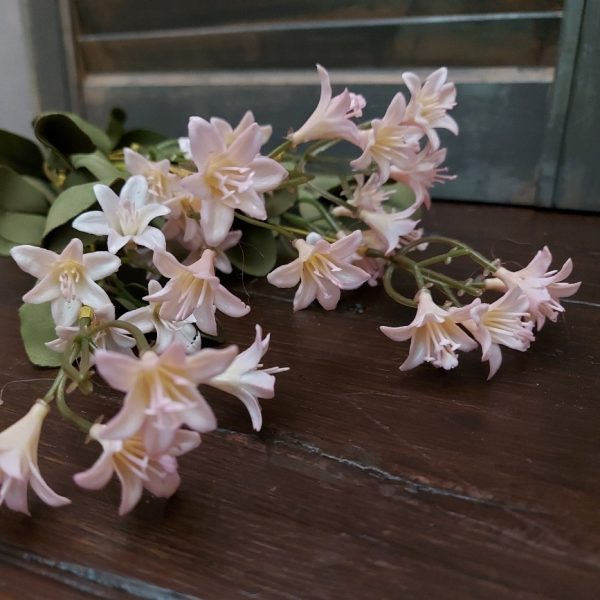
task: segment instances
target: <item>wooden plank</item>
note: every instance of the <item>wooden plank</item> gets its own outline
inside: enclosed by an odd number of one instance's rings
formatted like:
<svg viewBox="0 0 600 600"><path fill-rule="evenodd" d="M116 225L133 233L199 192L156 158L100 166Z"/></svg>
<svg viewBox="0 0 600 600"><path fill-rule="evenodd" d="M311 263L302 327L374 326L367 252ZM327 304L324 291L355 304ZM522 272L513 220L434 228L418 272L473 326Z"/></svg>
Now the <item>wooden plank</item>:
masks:
<svg viewBox="0 0 600 600"><path fill-rule="evenodd" d="M510 72L505 79L493 79L493 69L458 84L458 106L454 114L461 128L461 136L443 135L449 149L448 165L458 179L439 188L439 197L495 202L533 203L535 198L535 175L546 126L549 84L545 72L537 81L534 75L512 84ZM183 79L167 75L145 78L123 76L90 78L84 82L84 97L88 118L103 124L112 105L122 106L131 116L132 127L160 128L166 135L179 136L185 133L189 115L218 116L235 121L250 107L260 121L272 123L274 127L274 141L302 123L317 100L319 91L315 75L311 72L301 79L281 73L267 74L254 73L250 78L243 79L234 74L227 79L197 76ZM373 80L377 73L370 72L365 75L366 84L361 84L360 72L338 74L333 71L334 82L338 85L351 83L352 89L365 95L368 101L366 117L371 118L383 115L390 100L400 87L400 72L381 72L381 78ZM345 151L349 157L356 154L349 146Z"/></svg>
<svg viewBox="0 0 600 600"><path fill-rule="evenodd" d="M120 0L104 0L100 3L95 0L74 0L73 5L82 34L91 34L113 32L124 32L201 27L231 23L239 23L342 19L362 19L430 15L447 15L559 11L563 5L562 0L454 0L450 3L446 0L370 0L304 0L300 2L282 2L278 0L230 0L222 5L184 0L172 0L166 11L164 2L157 0L129 0L125 3Z"/></svg>
<svg viewBox="0 0 600 600"><path fill-rule="evenodd" d="M483 250L523 264L545 242L555 250L557 264L572 254L577 269L573 278L587 281L559 324L545 326L529 354L507 354L502 370L490 385L476 356L466 356L459 370L447 374L426 367L403 375L396 369L408 348L385 339L377 330L377 324L406 322L412 314L385 299L379 289L347 294L338 310L329 313L313 308L293 315L290 304L291 292L245 281L253 308L248 319L225 321L228 340L249 343L255 321L274 333L267 364L290 364L293 370L279 378L277 399L265 402L265 431L253 434L242 405L210 394L222 429L205 437L202 448L182 460L183 487L169 503L147 497L133 514L121 520L116 515L117 485L96 493L76 489L71 474L91 464L99 450L51 414L43 432L40 464L51 485L74 500L73 506L53 510L32 499L33 520L3 512L0 529L3 544L66 565L88 565L90 577L99 570L208 600L251 597L295 600L349 597L370 600L405 598L447 599L449 595L463 599L596 599L600 578L597 550L600 540L600 458L597 435L600 413L596 395L598 354L596 330L600 325L600 285L595 278L598 217L535 211L527 209L437 203L426 219L427 229L461 237ZM30 379L48 376L28 366L19 342L15 310L32 280L4 260L0 311L1 385L20 379L4 389L1 426L23 413L46 383ZM119 399L102 387L97 395L74 402L90 417ZM54 597L41 586L28 589L28 578L9 568L5 584L23 586L22 598Z"/></svg>
<svg viewBox="0 0 600 600"><path fill-rule="evenodd" d="M79 38L79 48L82 65L87 73L250 69L281 69L306 68L317 62L325 62L330 67L375 68L396 67L403 64L418 66L440 64L466 66L554 66L560 21L556 18L506 19L484 21L454 20L448 22L443 20L423 23L386 21L367 22L359 20L319 25L315 22L297 24L287 23L276 26L265 24L251 29L246 26L223 28L204 28L179 31L175 34L157 31L151 35L131 35L91 36Z"/></svg>

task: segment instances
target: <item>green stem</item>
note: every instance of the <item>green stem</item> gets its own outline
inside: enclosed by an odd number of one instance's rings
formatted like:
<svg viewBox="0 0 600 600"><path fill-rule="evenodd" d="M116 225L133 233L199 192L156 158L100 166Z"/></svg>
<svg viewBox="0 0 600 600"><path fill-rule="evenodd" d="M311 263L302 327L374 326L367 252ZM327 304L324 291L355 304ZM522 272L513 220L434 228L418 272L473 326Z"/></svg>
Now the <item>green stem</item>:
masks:
<svg viewBox="0 0 600 600"><path fill-rule="evenodd" d="M298 235L304 237L311 231L301 230L296 228L277 225L264 221L262 221L249 217L238 212L235 217L240 220L259 227L271 230L284 235L290 239L294 239Z"/></svg>
<svg viewBox="0 0 600 600"><path fill-rule="evenodd" d="M278 160L283 157L283 156L292 146L291 140L286 140L269 153L268 157L273 159Z"/></svg>
<svg viewBox="0 0 600 600"><path fill-rule="evenodd" d="M420 267L424 267L441 262L445 262L451 259L467 255L468 251L463 248L455 248L455 249L443 254L426 259L418 262Z"/></svg>
<svg viewBox="0 0 600 600"><path fill-rule="evenodd" d="M300 198L299 202L312 205L320 212L323 217L327 222L332 229L336 231L342 231L342 227L340 225L323 205L316 200L312 198Z"/></svg>
<svg viewBox="0 0 600 600"><path fill-rule="evenodd" d="M137 327L131 323L120 320L112 320L114 321L109 321L96 326L89 331L89 335L93 338L96 334L104 330L113 328L125 330L133 336L136 342L140 355L149 350L149 345L142 331Z"/></svg>
<svg viewBox="0 0 600 600"><path fill-rule="evenodd" d="M383 285L386 292L394 301L405 306L413 308L417 307L417 303L414 301L404 296L394 289L392 282L392 279L396 266L392 264L387 269L383 277Z"/></svg>
<svg viewBox="0 0 600 600"><path fill-rule="evenodd" d="M56 397L56 404L58 409L62 416L76 424L83 432L88 433L92 425L88 420L75 413L68 405L65 398L65 380L62 378L58 386Z"/></svg>
<svg viewBox="0 0 600 600"><path fill-rule="evenodd" d="M306 185L306 187L312 190L316 193L323 197L340 206L342 206L353 212L357 209L347 202L325 190L321 189L309 182Z"/></svg>

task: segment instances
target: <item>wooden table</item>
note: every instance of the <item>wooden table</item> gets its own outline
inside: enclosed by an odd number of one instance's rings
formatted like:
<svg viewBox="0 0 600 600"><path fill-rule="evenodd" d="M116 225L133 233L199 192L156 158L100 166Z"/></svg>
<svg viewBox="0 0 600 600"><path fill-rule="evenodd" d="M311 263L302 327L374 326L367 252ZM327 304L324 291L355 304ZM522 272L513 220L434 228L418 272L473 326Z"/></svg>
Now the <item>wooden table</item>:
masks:
<svg viewBox="0 0 600 600"><path fill-rule="evenodd" d="M31 495L32 518L0 510L0 598L99 598L312 599L492 598L497 599L595 599L600 597L600 361L599 217L499 207L437 203L426 219L428 229L463 238L485 252L524 265L545 242L551 246L558 267L570 255L576 263L573 279L585 281L577 297L566 300L567 314L556 323L546 325L529 353L506 352L501 371L491 383L486 382L487 368L475 353L462 356L460 368L448 373L425 366L405 374L397 371L409 345L394 343L378 332L378 324L398 325L410 321L412 311L394 304L378 289L347 293L335 313L313 308L293 315L290 290L278 290L258 281L243 281L253 309L247 319L223 321L228 339L245 346L252 338L255 321L273 334L267 365L290 365L291 371L278 377L277 399L263 402L265 428L254 434L242 404L209 392L221 429L204 437L202 447L181 461L182 487L169 502L145 496L138 508L124 519L117 516L118 487L115 481L98 493L77 489L71 475L91 465L100 449L95 443L82 446L81 435L54 414L47 420L40 449L42 469L51 485L74 501L70 507L51 510ZM6 385L0 423L8 426L45 388L47 374L28 365L18 335L17 307L33 280L3 259L1 304L1 385ZM101 387L92 399L80 398L81 411L91 416L116 411L118 397Z"/></svg>

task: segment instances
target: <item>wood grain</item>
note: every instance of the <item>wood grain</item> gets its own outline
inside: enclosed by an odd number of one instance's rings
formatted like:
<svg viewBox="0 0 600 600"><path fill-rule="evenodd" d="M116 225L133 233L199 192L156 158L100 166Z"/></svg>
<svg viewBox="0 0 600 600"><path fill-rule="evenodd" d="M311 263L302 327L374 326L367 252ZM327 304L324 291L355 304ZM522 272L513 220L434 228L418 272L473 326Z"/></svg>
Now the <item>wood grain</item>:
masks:
<svg viewBox="0 0 600 600"><path fill-rule="evenodd" d="M486 370L475 354L463 356L460 369L447 373L425 367L403 374L396 369L407 353L407 345L393 343L378 332L377 325L407 323L412 313L392 303L376 288L347 294L336 311L327 313L315 307L292 315L289 291L272 288L260 281L233 281L239 295L248 294L253 310L245 320L224 320L228 340L244 345L251 341L255 321L274 335L266 364L293 367L278 379L277 399L264 402L265 429L254 434L241 403L209 392L221 429L204 437L203 447L182 460L183 487L170 502L147 497L128 518L116 516L117 484L95 493L77 489L70 477L93 462L99 450L52 415L44 428L40 465L52 487L72 498L73 506L54 510L31 499L32 519L1 510L0 525L0 594L3 598L96 597L178 598L177 593L204 599L393 599L398 598L595 599L600 582L600 476L597 331L600 326L600 285L597 279L599 217L477 205L437 204L426 218L426 228L465 238L485 252L505 258L510 266L527 263L537 249L548 242L559 266L570 255L576 263L573 279L586 281L557 324L546 325L529 353L506 353L503 367L492 383L485 382ZM6 260L2 264L0 385L5 385L0 424L6 426L44 389L45 381L27 381L49 375L28 366L18 336L16 309L31 280ZM116 412L119 399L102 386L92 398L77 399L82 411L92 416Z"/></svg>

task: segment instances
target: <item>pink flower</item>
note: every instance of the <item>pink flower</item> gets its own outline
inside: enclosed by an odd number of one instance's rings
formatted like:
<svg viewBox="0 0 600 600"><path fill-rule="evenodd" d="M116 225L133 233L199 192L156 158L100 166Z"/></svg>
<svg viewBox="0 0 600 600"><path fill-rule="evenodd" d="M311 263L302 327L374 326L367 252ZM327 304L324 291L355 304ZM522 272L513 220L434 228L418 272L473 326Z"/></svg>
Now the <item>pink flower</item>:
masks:
<svg viewBox="0 0 600 600"><path fill-rule="evenodd" d="M109 186L101 184L94 185L94 192L103 211L89 211L78 216L73 222L73 227L78 230L100 236L108 236L107 245L109 252L115 254L129 242L152 249L165 248L165 239L163 233L157 228L150 226L151 221L170 212L169 208L161 204L149 200L147 181L142 175L130 177L123 187L118 197Z"/></svg>
<svg viewBox="0 0 600 600"><path fill-rule="evenodd" d="M434 303L429 290L424 288L417 295L418 303L417 312L412 323L406 326L394 327L381 326L380 330L393 341L405 341L411 338L411 343L408 357L400 367L402 371L408 370L428 361L437 367L441 367L447 370L456 367L458 363L457 350L470 351L477 347L477 343L464 332L457 324L470 318L470 310L474 307L474 303L464 307L445 310Z"/></svg>
<svg viewBox="0 0 600 600"><path fill-rule="evenodd" d="M503 267L499 268L494 275L505 285L499 288L520 288L526 296L529 302L528 312L535 321L538 331L542 328L547 318L554 322L560 312L564 312L564 308L560 303L560 298L571 296L577 292L582 283L562 283L572 272L573 264L570 258L566 261L560 270L548 270L552 261L552 256L549 249L546 245L542 250L540 250L526 267L516 272L512 272ZM493 284L488 280L487 284L490 288Z"/></svg>
<svg viewBox="0 0 600 600"><path fill-rule="evenodd" d="M205 349L187 357L183 344L173 343L160 355L148 350L140 358L99 350L95 352L98 371L111 387L126 393L123 406L119 413L108 422L103 430L102 437L108 440L125 440L132 437L143 428L144 446L150 454L162 453L172 444L178 429L183 424L201 433L213 430L216 426L215 416L204 398L197 389L198 384L207 382L221 373L230 365L237 353L237 348L233 346L220 350Z"/></svg>
<svg viewBox="0 0 600 600"><path fill-rule="evenodd" d="M270 399L274 397L275 374L289 370L286 368L273 367L266 369L262 369L261 359L268 350L270 334L262 340L262 328L256 324L256 338L253 344L234 359L225 371L208 381L209 385L235 396L243 402L251 417L253 428L257 431L261 430L262 422L261 408L257 398Z"/></svg>
<svg viewBox="0 0 600 600"><path fill-rule="evenodd" d="M290 263L277 268L266 277L272 285L284 288L293 287L301 282L294 298L294 312L306 308L316 298L324 309L331 310L336 307L340 297L340 290L356 289L369 279L369 274L350 263L362 240L362 233L357 230L332 244L321 238L318 234L312 233L307 236L306 240L298 239L293 242L300 256Z"/></svg>
<svg viewBox="0 0 600 600"><path fill-rule="evenodd" d="M350 92L346 89L339 95L332 97L332 91L328 71L317 63L317 68L321 85L321 92L318 104L314 111L300 129L289 136L294 146L313 140L342 138L359 146L359 131L355 123L349 120L362 116L362 110L366 105L365 97Z"/></svg>
<svg viewBox="0 0 600 600"><path fill-rule="evenodd" d="M144 488L158 497L167 498L173 495L179 486L180 478L177 469L177 457L197 447L200 443L200 436L197 432L181 430L176 431L169 447L155 455L149 455L144 445L142 436L138 434L123 440L112 440L104 437L105 425L97 424L90 429L89 436L101 444L103 451L101 455L91 468L74 476L75 483L84 488L94 490L104 488L112 476L116 472L122 487L119 515L124 515L132 510L140 500Z"/></svg>
<svg viewBox="0 0 600 600"><path fill-rule="evenodd" d="M47 249L27 245L17 246L11 249L11 256L22 270L38 278L36 285L22 297L24 302L36 304L50 302L53 319L57 325L72 325L75 321L82 303L95 308L100 308L110 303L109 295L94 281L102 279L118 270L121 260L109 252L83 253L83 244L79 238L73 238L60 255Z"/></svg>
<svg viewBox="0 0 600 600"><path fill-rule="evenodd" d="M0 433L0 505L4 503L12 510L22 512L29 515L27 493L29 484L42 501L51 506L57 507L69 504L70 500L55 493L47 484L40 473L38 465L38 447L42 424L49 410L48 406L43 400L38 400L24 417Z"/></svg>
<svg viewBox="0 0 600 600"><path fill-rule="evenodd" d="M226 253L226 251L238 245L242 237L242 230L236 230L230 231L221 243L217 247L211 248L215 253L214 264L216 269L223 273L228 274L232 272L233 268L230 260ZM207 246L204 242L202 234L192 243L182 245L191 251L187 258L182 263L188 265L197 261L201 256Z"/></svg>
<svg viewBox="0 0 600 600"><path fill-rule="evenodd" d="M220 127L199 117L191 117L189 124L191 151L198 172L183 179L182 186L201 199L200 207L201 225L205 240L211 246L218 246L230 230L236 209L253 218L263 220L267 218L263 193L276 189L288 175L287 170L279 163L258 153L263 143L264 135L258 124L254 123L245 128L229 146Z"/></svg>
<svg viewBox="0 0 600 600"><path fill-rule="evenodd" d="M151 161L130 148L124 148L124 159L125 165L130 174L134 176L138 175L142 176L146 179L148 187L148 192L152 201L162 203L176 195L179 182L178 176L170 172L170 163L167 158L157 162Z"/></svg>
<svg viewBox="0 0 600 600"><path fill-rule="evenodd" d="M353 168L359 170L366 170L374 160L379 169L381 182L384 183L389 177L391 167L403 168L404 166L413 162L414 156L419 150L419 140L422 136L422 129L405 124L405 118L406 103L402 94L398 93L394 97L382 119L373 119L371 123L371 129L361 133L361 140L360 145L363 150L362 155L350 163Z"/></svg>
<svg viewBox="0 0 600 600"><path fill-rule="evenodd" d="M219 130L227 146L229 146L235 142L240 135L250 127L256 123L254 115L249 109L243 116L237 126L234 128L225 120L217 117L213 117L210 119L210 123ZM269 125L259 126L262 137L262 141L261 145L264 145L270 138L272 134L272 126Z"/></svg>
<svg viewBox="0 0 600 600"><path fill-rule="evenodd" d="M526 351L535 338L532 332L533 324L529 319L528 308L529 303L527 298L518 287L514 287L492 304L478 303L473 306L470 312L472 320L468 320L463 323L482 347L482 361L489 361L490 370L488 380L492 378L499 368L502 361L501 345L520 351Z"/></svg>
<svg viewBox="0 0 600 600"><path fill-rule="evenodd" d="M430 74L422 85L420 79L416 74L408 72L403 74L403 79L411 93L411 98L406 110L406 120L422 127L429 139L434 150L439 148L440 141L435 128L445 128L457 136L458 132L458 126L455 120L446 113L456 105L456 91L454 83L446 81L448 73L447 69L443 67Z"/></svg>
<svg viewBox="0 0 600 600"><path fill-rule="evenodd" d="M446 148L434 150L431 145L427 145L422 151L415 155L413 163L408 165L404 169L393 167L390 172L390 177L395 180L409 186L415 194L415 201L417 206L423 204L429 209L431 205L431 199L429 191L435 184L456 179L456 175L446 175L448 168L440 168L440 165L445 161L447 152Z"/></svg>
<svg viewBox="0 0 600 600"><path fill-rule="evenodd" d="M162 302L160 313L161 318L173 321L183 321L193 314L201 331L213 335L217 335L217 327L215 313L217 309L232 317L241 317L249 312L250 308L220 284L219 278L215 276L214 267L215 252L206 248L199 260L188 266L181 264L171 253L159 251L154 254L154 264L161 274L170 279L163 289L147 296L143 299L150 302Z"/></svg>

